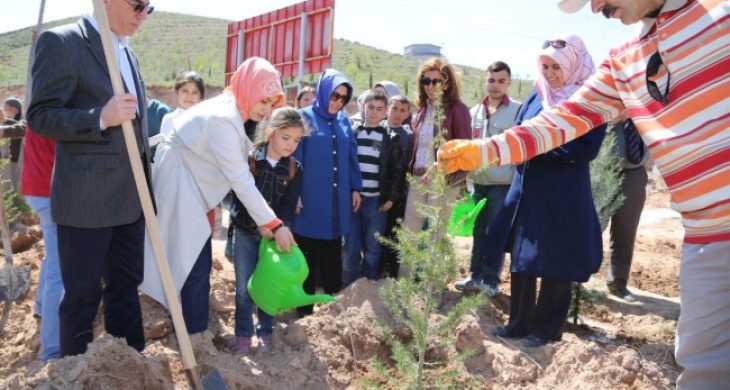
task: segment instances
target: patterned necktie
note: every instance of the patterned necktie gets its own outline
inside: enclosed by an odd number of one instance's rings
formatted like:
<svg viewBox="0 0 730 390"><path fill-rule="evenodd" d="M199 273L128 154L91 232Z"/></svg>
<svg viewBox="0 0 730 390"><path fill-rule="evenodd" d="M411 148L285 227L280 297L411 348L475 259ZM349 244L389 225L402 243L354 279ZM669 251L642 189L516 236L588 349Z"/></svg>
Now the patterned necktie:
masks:
<svg viewBox="0 0 730 390"><path fill-rule="evenodd" d="M624 135L626 142L626 156L628 161L633 164L638 164L641 162L643 155L643 142L632 120L629 119L624 122L623 127Z"/></svg>

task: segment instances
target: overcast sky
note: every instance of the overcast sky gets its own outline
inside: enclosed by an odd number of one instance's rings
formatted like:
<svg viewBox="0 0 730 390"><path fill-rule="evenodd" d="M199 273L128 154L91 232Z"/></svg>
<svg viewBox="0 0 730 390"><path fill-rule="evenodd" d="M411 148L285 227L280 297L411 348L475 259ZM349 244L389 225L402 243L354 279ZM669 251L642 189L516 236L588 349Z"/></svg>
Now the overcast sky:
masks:
<svg viewBox="0 0 730 390"><path fill-rule="evenodd" d="M597 64L604 59L610 48L619 44L638 30L637 26L623 26L618 20L606 20L603 16L590 13L588 7L575 15L565 15L558 10L553 0L455 0L449 1L417 0L336 0L334 33L336 38L343 38L401 54L404 47L414 43L429 43L443 46L442 51L452 62L482 68L496 60L503 60L513 68L513 73L523 76L536 74L536 54L544 40L563 34L574 33L582 37ZM153 0L152 3L158 10L235 20L240 20L296 3L287 0ZM0 33L35 25L41 0L0 0L4 15L0 22ZM93 9L91 0L46 0L45 21L80 15Z"/></svg>

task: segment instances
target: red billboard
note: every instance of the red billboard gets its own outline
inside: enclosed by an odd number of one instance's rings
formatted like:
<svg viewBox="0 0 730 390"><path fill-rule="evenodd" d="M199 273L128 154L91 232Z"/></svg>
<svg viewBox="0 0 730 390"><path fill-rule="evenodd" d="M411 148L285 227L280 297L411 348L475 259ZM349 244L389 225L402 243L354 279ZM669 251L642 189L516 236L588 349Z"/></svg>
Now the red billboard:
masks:
<svg viewBox="0 0 730 390"><path fill-rule="evenodd" d="M333 50L334 0L309 0L238 22L229 23L228 28L226 63L226 85L231 75L245 59L255 56L267 59L281 72L283 77L301 76L305 74L317 73L331 66L331 58Z"/></svg>

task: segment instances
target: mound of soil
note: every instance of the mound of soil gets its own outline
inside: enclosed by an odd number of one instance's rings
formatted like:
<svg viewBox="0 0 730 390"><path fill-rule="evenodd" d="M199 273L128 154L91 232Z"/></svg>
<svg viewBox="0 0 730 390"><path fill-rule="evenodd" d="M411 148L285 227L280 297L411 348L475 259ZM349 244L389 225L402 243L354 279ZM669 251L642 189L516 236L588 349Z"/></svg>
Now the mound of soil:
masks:
<svg viewBox="0 0 730 390"><path fill-rule="evenodd" d="M376 357L389 362L390 350L374 323L376 319L386 324L393 323L377 291L382 282L359 280L337 296L337 302L321 307L311 316L299 319L292 316L280 318L274 332L273 351L240 358L231 355L224 346L232 334L227 313L212 312L211 322L219 325L196 340L196 356L204 374L215 368L221 373L229 388L304 389L343 389L355 386L371 375L370 358ZM563 341L540 348L526 348L521 341L499 339L491 334L504 315L498 300L467 316L454 331L455 343L447 352L449 358L468 349L476 353L464 363L464 375L478 382L478 388L584 388L588 389L627 388L663 389L671 387L676 375L676 367L642 355L642 351L615 339L602 342L577 332L565 334ZM156 333L157 339L151 339L141 355L118 339L104 334L90 345L86 354L53 361L41 369L27 358L36 359L35 353L25 341L33 332L20 333L12 343L16 352L24 352L25 359L18 359L18 354L3 354L2 362L5 368L12 358L19 373L4 372L9 378L0 381L1 388L80 388L97 389L110 388L168 389L186 386L186 380L173 332ZM146 324L157 323L166 324L164 310L146 310ZM445 294L439 315L443 315L458 299L459 293L451 291ZM148 326L148 337L154 326ZM145 307L153 303L146 299Z"/></svg>

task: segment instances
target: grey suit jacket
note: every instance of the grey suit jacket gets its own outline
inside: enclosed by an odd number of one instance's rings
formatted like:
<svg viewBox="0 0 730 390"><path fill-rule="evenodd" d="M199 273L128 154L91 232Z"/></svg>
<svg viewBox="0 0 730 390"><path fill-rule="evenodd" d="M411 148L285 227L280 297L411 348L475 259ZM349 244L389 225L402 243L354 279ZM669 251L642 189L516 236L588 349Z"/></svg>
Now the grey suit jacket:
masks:
<svg viewBox="0 0 730 390"><path fill-rule="evenodd" d="M76 23L58 27L45 32L38 38L32 73L33 80L32 97L27 116L31 128L38 133L56 140L55 164L51 187L52 218L59 224L84 228L93 228L123 225L136 221L141 216L141 208L120 126L100 130L100 116L102 107L114 95L99 34L89 22L83 18ZM145 171L149 172L149 149L147 138L145 86L140 74L136 57L129 48L139 101L138 116L133 123L140 155Z"/></svg>

